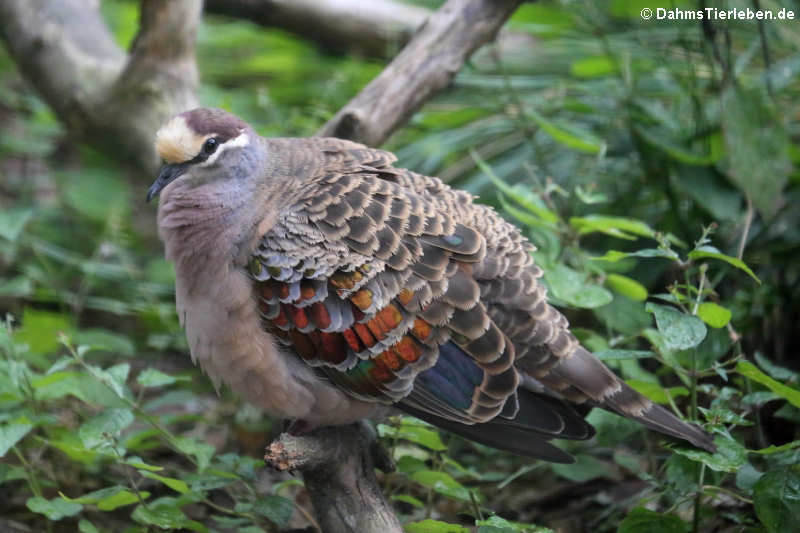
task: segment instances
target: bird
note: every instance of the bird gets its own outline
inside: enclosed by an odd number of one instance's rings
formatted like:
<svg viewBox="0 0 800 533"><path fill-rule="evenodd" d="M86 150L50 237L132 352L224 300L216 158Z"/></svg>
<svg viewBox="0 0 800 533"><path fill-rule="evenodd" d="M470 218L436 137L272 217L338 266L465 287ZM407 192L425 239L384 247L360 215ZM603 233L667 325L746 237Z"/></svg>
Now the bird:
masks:
<svg viewBox="0 0 800 533"><path fill-rule="evenodd" d="M536 459L569 464L572 456L551 442L555 439L584 440L596 433L584 417L594 407L605 409L711 452L715 450L711 435L636 392L579 343L562 313L548 303L541 269L532 258L533 245L517 228L467 192L452 188L438 179L393 166L395 154L338 138L264 138L238 116L220 109L196 108L171 117L156 133L155 145L163 164L147 195L147 202L158 196L157 225L167 259L174 264L176 307L193 358L218 388L222 382L250 403L290 422L289 429L298 433L384 416L396 409L481 444Z"/></svg>

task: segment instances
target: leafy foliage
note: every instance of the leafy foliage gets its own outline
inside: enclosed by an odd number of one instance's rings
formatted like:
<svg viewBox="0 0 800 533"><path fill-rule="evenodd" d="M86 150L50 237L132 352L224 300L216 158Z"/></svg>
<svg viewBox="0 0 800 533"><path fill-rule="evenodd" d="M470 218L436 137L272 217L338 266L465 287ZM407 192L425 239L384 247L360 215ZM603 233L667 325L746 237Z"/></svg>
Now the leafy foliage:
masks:
<svg viewBox="0 0 800 533"><path fill-rule="evenodd" d="M800 298L798 184L800 33L796 24L717 20L710 24L640 20L641 1L524 3L509 26L535 40L517 50L482 50L446 93L427 106L390 142L404 165L467 188L515 222L535 244L552 300L565 311L582 342L643 394L711 430L719 450L714 455L679 444L657 447L660 437L614 415L594 410L587 418L599 431L593 441L562 444L577 457L574 465L533 463L458 439L409 417L391 417L377 427L398 468L381 479L385 490L410 532L545 532L541 525L627 533L678 532L735 528L786 531L799 519L800 390L795 337ZM153 234L152 212L139 205L147 181L103 154L70 144L49 109L26 87L6 56L0 55L0 169L0 308L5 313L0 342L0 515L39 529L98 531L172 529L199 531L284 531L308 525L308 510L300 480L263 469L262 449L279 425L224 392L219 397L189 361L172 302L173 275ZM310 135L382 66L356 58L331 56L284 33L236 21L207 18L199 34L203 102L241 113L266 135ZM136 32L137 8L134 2L103 2L103 8L120 42L128 44Z"/></svg>

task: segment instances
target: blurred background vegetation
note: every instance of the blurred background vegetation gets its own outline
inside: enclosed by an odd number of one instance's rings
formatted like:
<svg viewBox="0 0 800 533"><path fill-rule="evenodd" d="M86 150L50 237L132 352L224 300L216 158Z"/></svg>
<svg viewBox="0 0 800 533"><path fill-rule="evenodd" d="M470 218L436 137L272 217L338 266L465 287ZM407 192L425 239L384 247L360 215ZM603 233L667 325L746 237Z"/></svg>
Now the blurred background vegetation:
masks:
<svg viewBox="0 0 800 533"><path fill-rule="evenodd" d="M398 461L398 470L380 480L410 532L537 531L541 525L562 532L790 531L800 519L800 362L797 337L800 303L800 23L771 21L642 21L639 11L653 2L550 0L523 4L506 28L531 37L523 46L481 49L449 88L427 105L384 146L400 156L399 164L465 188L521 226L537 246L552 300L567 314L580 339L642 393L702 423L716 435L719 453L712 455L672 443L604 412L589 415L600 431L593 441L565 445L578 458L575 466L534 463L438 433L409 417L386 420L377 428ZM142 531L165 528L201 531L305 531L313 522L300 479L263 469L263 446L281 427L224 390L218 395L191 362L174 310L172 273L155 235L155 207L143 204L150 178L119 162L115 155L74 142L0 49L0 375L0 528L4 531ZM277 29L206 15L199 33L200 102L234 111L267 136L310 136L385 66L382 61L331 52ZM138 3L104 0L101 7L121 46L128 47L138 28ZM710 2L721 7L800 11L797 1ZM680 7L698 9L707 3L676 2ZM435 9L439 1L415 2Z"/></svg>

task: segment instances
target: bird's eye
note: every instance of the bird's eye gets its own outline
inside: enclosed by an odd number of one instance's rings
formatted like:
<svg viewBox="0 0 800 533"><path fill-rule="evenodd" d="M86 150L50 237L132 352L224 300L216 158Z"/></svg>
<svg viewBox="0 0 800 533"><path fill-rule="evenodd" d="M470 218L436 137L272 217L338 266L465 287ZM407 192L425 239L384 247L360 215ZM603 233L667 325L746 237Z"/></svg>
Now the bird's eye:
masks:
<svg viewBox="0 0 800 533"><path fill-rule="evenodd" d="M216 138L208 138L203 145L202 150L205 155L210 155L214 153L218 146L218 142Z"/></svg>

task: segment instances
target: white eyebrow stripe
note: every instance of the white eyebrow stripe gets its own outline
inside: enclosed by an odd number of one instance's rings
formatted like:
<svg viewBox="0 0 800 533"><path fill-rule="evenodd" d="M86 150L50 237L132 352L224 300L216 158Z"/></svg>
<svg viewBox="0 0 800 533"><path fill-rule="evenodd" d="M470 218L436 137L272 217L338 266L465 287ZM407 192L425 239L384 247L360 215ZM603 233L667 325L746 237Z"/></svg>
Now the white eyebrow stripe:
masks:
<svg viewBox="0 0 800 533"><path fill-rule="evenodd" d="M249 145L250 141L247 132L243 132L236 137L221 144L215 152L204 161L197 165L201 167L211 166L217 160L221 153L230 148L237 147L243 147Z"/></svg>

